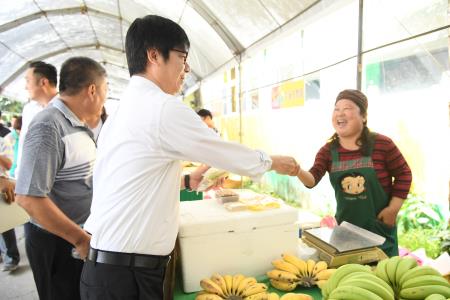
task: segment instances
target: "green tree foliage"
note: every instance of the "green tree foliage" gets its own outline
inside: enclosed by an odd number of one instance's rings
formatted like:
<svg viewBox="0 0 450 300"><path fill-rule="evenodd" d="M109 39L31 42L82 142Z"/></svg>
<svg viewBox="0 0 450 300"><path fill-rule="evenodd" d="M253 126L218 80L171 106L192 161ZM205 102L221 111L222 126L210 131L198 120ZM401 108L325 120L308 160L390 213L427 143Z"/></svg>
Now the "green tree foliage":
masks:
<svg viewBox="0 0 450 300"><path fill-rule="evenodd" d="M10 115L17 114L21 114L21 113L23 109L24 103L20 102L20 101L8 98L4 96L0 96L0 109L4 115L8 114Z"/></svg>

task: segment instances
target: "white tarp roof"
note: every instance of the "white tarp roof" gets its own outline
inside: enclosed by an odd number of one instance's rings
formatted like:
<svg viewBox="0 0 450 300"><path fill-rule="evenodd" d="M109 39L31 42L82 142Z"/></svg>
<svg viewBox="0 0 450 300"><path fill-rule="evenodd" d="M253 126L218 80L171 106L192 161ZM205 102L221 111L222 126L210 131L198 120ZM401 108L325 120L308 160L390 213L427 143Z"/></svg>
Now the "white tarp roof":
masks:
<svg viewBox="0 0 450 300"><path fill-rule="evenodd" d="M109 98L118 98L129 78L124 50L124 42L127 30L133 19L150 14L157 14L172 19L185 29L191 42L191 47L188 60L192 71L186 83L187 87L204 78L234 58L236 54L242 53L247 48L301 13L317 1L313 0L177 0L15 0L2 2L0 9L0 85L4 94L26 101L23 76L29 61L42 60L54 64L58 69L64 60L72 56L88 56L102 63L108 72L110 90Z"/></svg>

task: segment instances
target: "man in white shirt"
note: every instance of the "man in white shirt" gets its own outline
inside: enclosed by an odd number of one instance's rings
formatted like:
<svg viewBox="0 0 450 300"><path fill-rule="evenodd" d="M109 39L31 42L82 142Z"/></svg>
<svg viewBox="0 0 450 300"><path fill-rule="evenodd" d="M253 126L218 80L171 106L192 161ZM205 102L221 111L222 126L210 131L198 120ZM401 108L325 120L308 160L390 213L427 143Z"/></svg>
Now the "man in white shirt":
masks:
<svg viewBox="0 0 450 300"><path fill-rule="evenodd" d="M29 125L35 116L46 107L57 94L57 70L53 65L40 61L35 61L30 63L25 75L26 86L25 87L28 92L30 101L24 107L22 113L22 120L21 137L19 140L16 174L19 174L20 165L22 158L22 153L23 145Z"/></svg>
<svg viewBox="0 0 450 300"><path fill-rule="evenodd" d="M131 79L123 95L118 108L106 121L99 136L97 158L94 168L94 192L90 215L85 224L85 230L92 234L91 246L81 279L81 299L163 299L163 280L166 267L175 244L178 229L180 188L196 189L206 168L200 168L181 179L182 160L199 162L238 174L259 178L269 169L284 174L295 175L299 168L294 158L282 156L270 156L261 151L253 150L239 144L224 141L205 125L197 114L174 95L178 93L190 68L186 61L190 44L187 35L179 25L168 19L153 15L134 20L126 35L126 52Z"/></svg>

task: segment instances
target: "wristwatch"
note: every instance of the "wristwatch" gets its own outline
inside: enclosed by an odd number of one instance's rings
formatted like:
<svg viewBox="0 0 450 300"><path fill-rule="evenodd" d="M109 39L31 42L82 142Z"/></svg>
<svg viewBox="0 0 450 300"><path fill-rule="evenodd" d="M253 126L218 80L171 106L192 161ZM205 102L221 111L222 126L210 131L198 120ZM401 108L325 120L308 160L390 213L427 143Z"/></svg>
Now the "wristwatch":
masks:
<svg viewBox="0 0 450 300"><path fill-rule="evenodd" d="M186 188L189 192L191 190L190 183L190 175L188 174L187 173L184 177L184 182L185 190Z"/></svg>

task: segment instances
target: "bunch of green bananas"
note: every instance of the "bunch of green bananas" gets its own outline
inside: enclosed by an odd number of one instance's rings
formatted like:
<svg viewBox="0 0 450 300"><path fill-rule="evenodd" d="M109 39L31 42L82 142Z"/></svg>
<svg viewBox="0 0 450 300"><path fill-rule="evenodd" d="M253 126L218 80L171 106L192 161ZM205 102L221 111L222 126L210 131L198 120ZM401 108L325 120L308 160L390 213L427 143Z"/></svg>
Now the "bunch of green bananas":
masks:
<svg viewBox="0 0 450 300"><path fill-rule="evenodd" d="M267 272L267 276L270 278L271 285L277 289L285 291L292 291L299 285L309 287L314 285L323 286L336 269L328 269L328 264L324 261L320 261L316 263L315 261L310 259L306 261L299 258L292 254L284 253L282 255L282 259L277 259L271 262L275 269Z"/></svg>
<svg viewBox="0 0 450 300"><path fill-rule="evenodd" d="M369 266L365 266L357 264L349 264L339 267L333 275L329 279L322 289L323 300L371 300L394 300L394 292L388 284L374 274Z"/></svg>
<svg viewBox="0 0 450 300"><path fill-rule="evenodd" d="M205 278L200 281L200 286L204 289L198 293L195 299L198 300L221 300L225 299L230 300L268 300L267 287L264 283L258 283L254 277L246 277L241 274L233 275L221 275L216 273L211 276L211 278Z"/></svg>
<svg viewBox="0 0 450 300"><path fill-rule="evenodd" d="M397 297L403 299L424 299L433 294L443 295L446 299L450 297L450 285L446 279L436 270L428 266L417 266L416 260L412 258L402 258L395 256L381 261L377 265L375 272L378 277L382 279L392 287Z"/></svg>
<svg viewBox="0 0 450 300"><path fill-rule="evenodd" d="M447 300L449 299L444 296L439 294L432 294L430 295L423 300Z"/></svg>

